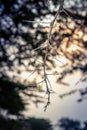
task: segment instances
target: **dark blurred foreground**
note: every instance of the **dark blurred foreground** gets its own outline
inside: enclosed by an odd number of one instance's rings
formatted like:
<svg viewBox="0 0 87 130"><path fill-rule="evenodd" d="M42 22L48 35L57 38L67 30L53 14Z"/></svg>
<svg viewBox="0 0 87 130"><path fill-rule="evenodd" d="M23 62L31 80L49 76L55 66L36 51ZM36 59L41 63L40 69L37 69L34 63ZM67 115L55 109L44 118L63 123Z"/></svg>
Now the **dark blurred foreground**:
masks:
<svg viewBox="0 0 87 130"><path fill-rule="evenodd" d="M17 120L11 119L5 119L2 117L0 117L0 130L53 130L52 126L49 120L41 119L34 118L24 119L25 120L21 119Z"/></svg>

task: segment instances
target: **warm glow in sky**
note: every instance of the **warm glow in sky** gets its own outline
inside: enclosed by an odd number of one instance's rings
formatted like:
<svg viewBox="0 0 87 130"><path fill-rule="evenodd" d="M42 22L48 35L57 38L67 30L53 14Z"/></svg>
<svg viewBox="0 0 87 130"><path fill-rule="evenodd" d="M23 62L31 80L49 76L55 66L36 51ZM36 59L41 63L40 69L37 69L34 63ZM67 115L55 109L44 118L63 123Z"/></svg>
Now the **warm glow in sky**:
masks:
<svg viewBox="0 0 87 130"><path fill-rule="evenodd" d="M77 50L78 50L79 47L77 45L73 44L69 47L68 51L70 51L68 52L73 51L73 52Z"/></svg>

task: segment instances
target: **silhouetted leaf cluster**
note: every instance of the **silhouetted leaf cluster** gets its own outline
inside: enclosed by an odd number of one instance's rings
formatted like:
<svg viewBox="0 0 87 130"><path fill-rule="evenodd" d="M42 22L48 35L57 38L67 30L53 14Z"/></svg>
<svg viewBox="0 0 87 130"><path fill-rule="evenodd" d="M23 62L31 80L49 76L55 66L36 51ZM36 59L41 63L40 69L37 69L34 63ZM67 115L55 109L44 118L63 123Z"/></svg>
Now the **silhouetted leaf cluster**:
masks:
<svg viewBox="0 0 87 130"><path fill-rule="evenodd" d="M67 118L63 118L59 120L58 126L63 130L87 130L87 122L83 122L83 123L78 120L75 120ZM83 126L82 127L82 125L83 125Z"/></svg>
<svg viewBox="0 0 87 130"><path fill-rule="evenodd" d="M52 11L46 6L48 6L46 1L36 0L1 0L0 3L0 109L1 115L5 115L4 114L5 111L7 116L12 114L13 115L20 115L20 111L24 110L25 109L25 105L26 103L22 96L20 96L20 93L29 97L29 101L31 102L31 101L35 103L36 104L43 101L42 97L38 94L37 84L33 83L33 84L28 83L27 87L26 84L22 85L23 84L17 82L17 78L14 73L14 72L18 75L19 75L24 71L31 73L32 71L32 66L34 71L36 70L40 76L41 74L41 69L43 69L43 64L39 64L39 58L42 58L42 62L45 54L45 49L38 50L36 53L31 50L33 50L42 45L47 39L47 32L43 30L39 24L36 28L34 24L26 22L23 20L35 21L36 19L43 20L45 16L49 15L53 16L55 14L56 10ZM80 1L82 6L80 7L82 8L75 7L79 4L76 4L76 0L75 1L75 6L70 6L69 11L68 9L62 12L61 13L61 18L57 20L58 26L56 26L56 30L52 35L52 48L56 46L55 52L59 55L65 56L70 62L70 64L62 66L64 69L60 76L57 82L61 82L67 74L73 74L74 71L80 70L84 73L86 73L87 69L87 61L86 59L87 55L85 54L87 47L87 42L86 38L87 28L87 14L83 15L79 12L86 8L84 3L86 2L84 1ZM75 44L79 46L82 50L78 50L75 52L71 52L73 53L66 51L75 40ZM51 58L47 57L47 60L54 68L55 66L52 61L52 56ZM86 94L86 90L79 92L82 96ZM76 25L74 26L69 26L72 21ZM56 8L56 5L57 1L52 1L52 5L54 3ZM65 46L65 50L61 49L63 44ZM50 65L48 65L48 69L51 69ZM57 54L52 53L53 57ZM9 120L8 121L6 127L8 126ZM18 129L20 128L20 124L17 128ZM41 120L36 121L40 123ZM77 34L80 32L81 30L81 34ZM9 76L11 72L12 76ZM41 93L42 90L38 91ZM42 129L41 126L40 129ZM50 47L49 50L50 52ZM33 125L33 120L32 123ZM9 128L10 129L13 127Z"/></svg>
<svg viewBox="0 0 87 130"><path fill-rule="evenodd" d="M36 118L31 118L23 120L23 119L16 120L12 119L5 119L2 117L0 117L0 129L2 130L6 130L4 129L9 130L9 129L14 130L20 130L18 129L23 130L36 130L34 129L39 130L50 130L48 129L53 130L51 122L48 120Z"/></svg>

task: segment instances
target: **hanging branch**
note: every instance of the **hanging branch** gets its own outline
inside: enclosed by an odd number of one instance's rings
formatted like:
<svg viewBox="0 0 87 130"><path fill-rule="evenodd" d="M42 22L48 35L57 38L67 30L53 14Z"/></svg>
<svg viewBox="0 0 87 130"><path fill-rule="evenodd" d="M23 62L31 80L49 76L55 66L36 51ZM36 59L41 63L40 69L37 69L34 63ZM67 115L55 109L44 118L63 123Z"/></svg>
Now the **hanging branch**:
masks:
<svg viewBox="0 0 87 130"><path fill-rule="evenodd" d="M44 108L44 110L45 112L47 108L50 103L50 94L51 92L49 86L50 85L48 81L47 83L48 79L46 72L46 66L47 56L49 55L48 50L51 44L52 39L51 41L52 37L52 31L55 23L57 19L57 18L62 10L63 8L64 0L59 0L59 8L56 13L54 18L50 25L50 30L48 36L47 44L45 53L44 64L44 79L46 87L46 92L48 96L48 100Z"/></svg>
<svg viewBox="0 0 87 130"><path fill-rule="evenodd" d="M43 75L43 80L39 83L44 82L45 82L46 87L47 101L46 105L44 107L44 111L46 111L48 106L50 103L50 94L52 93L52 89L51 86L48 76L47 72L46 74L47 69L46 71L46 66L47 56L49 56L49 51L48 53L49 47L52 48L51 44L52 42L52 32L53 28L58 16L60 15L60 13L63 9L64 0L59 0L59 8L56 13L52 22L51 23L39 21L40 22L33 21L29 21L25 20L24 22L35 23L41 24L40 23L48 24L46 23L50 24L50 30L48 36L48 38L46 42L45 51L44 61L43 66L43 70L44 74ZM38 51L36 50L43 48L41 49L45 48L41 45L41 46L33 50L34 51ZM32 72L31 76L34 72L35 72L36 71ZM49 5L49 0L47 2Z"/></svg>

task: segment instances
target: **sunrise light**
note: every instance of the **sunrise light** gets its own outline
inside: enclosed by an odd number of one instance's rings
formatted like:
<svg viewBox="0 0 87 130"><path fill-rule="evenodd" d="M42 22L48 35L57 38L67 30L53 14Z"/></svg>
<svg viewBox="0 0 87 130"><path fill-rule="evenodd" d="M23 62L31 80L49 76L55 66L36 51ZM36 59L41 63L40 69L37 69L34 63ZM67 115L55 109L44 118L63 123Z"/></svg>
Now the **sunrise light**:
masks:
<svg viewBox="0 0 87 130"><path fill-rule="evenodd" d="M74 44L73 44L68 48L69 53L70 52L74 52L80 48L76 45Z"/></svg>

